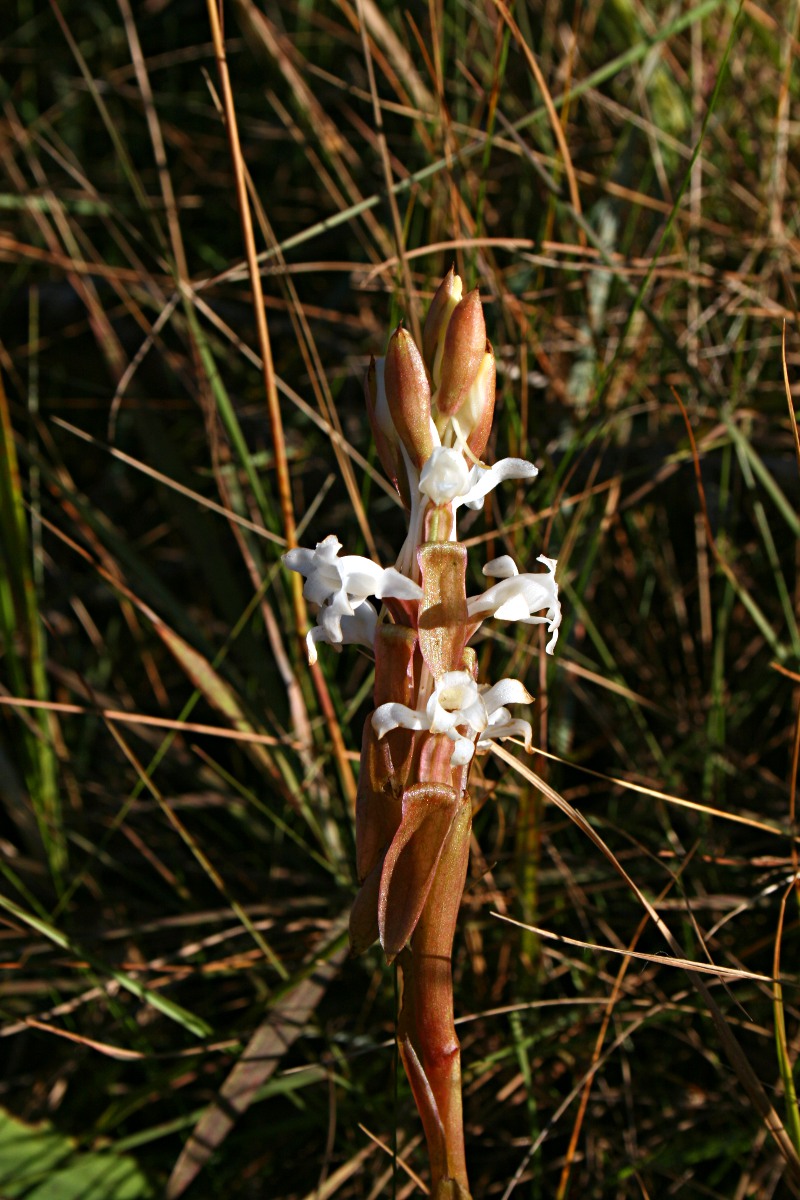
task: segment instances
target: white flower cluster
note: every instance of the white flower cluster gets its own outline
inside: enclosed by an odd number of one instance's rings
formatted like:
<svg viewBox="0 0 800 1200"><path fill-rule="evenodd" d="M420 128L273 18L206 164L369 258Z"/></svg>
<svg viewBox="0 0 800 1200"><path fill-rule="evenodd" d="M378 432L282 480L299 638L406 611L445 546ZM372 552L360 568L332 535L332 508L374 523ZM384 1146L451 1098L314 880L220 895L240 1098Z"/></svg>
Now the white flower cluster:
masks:
<svg viewBox="0 0 800 1200"><path fill-rule="evenodd" d="M307 636L309 662L316 662L316 643L372 645L377 624L377 612L367 597L421 600L423 595L421 586L393 568L383 568L363 556L349 555L337 558L341 545L335 535L329 535L312 550L297 548L283 555L285 566L305 576L304 597L319 606L317 625ZM557 561L541 555L538 559L548 568L546 573L520 573L512 558L506 555L489 562L483 569L484 575L501 580L484 592L467 600L467 610L472 634L487 617L531 624L545 623L552 635L545 651L552 655L561 622L561 609L555 573Z"/></svg>
<svg viewBox="0 0 800 1200"><path fill-rule="evenodd" d="M443 590L455 586L442 564L456 560L445 552L421 572L420 547L457 541L456 521L458 508L480 509L486 496L504 480L531 480L539 473L533 464L521 458L505 458L488 467L481 460L490 435L495 402L495 358L486 333L478 289L463 296L462 280L451 269L436 292L429 310L420 347L400 324L390 338L385 357L372 362L365 381L366 404L378 454L408 513L408 533L395 567L384 568L364 557L339 554L342 546L332 534L313 549L293 549L283 556L286 567L304 576L304 597L318 606L316 627L306 636L310 663L316 661L318 643L376 645L379 615L370 598L386 601L392 619L417 632L425 663L415 685L415 709L398 702L380 704L371 718L378 738L398 728L444 735L454 743L451 766L464 766L494 739L517 735L530 745L531 724L511 716L505 705L531 702L521 681L506 678L492 687L478 685L463 665L462 648L487 618L546 625L550 636L545 652L552 655L562 620L554 560L540 555L545 571L521 574L510 555L499 556L484 567L484 574L496 581L479 595L465 598L461 574L458 598ZM458 615L449 624L463 622L446 661L425 653L418 602L423 601Z"/></svg>
<svg viewBox="0 0 800 1200"><path fill-rule="evenodd" d="M348 555L338 558L341 545L335 535L329 535L312 550L295 548L284 555L285 565L305 577L304 596L318 605L317 624L307 635L308 660L313 664L317 658L316 643L372 645L377 627L377 611L368 598L420 601L423 597L422 587L394 568L382 568L364 556ZM488 749L492 739L519 735L529 746L532 732L528 721L512 718L505 706L510 703L528 703L532 699L520 681L505 678L492 687L479 686L466 671L450 671L438 679L423 709L413 710L400 703L381 704L372 719L379 738L396 727L445 734L455 743L450 765L461 766L470 761L475 751ZM538 560L548 568L546 572L520 574L512 558L506 555L491 561L483 568L485 575L500 580L482 593L467 600L468 623L471 636L487 617L531 623L546 623L552 636L545 650L552 655L561 621L561 609L555 577L556 561L541 555ZM458 733L458 726L469 728L471 738Z"/></svg>

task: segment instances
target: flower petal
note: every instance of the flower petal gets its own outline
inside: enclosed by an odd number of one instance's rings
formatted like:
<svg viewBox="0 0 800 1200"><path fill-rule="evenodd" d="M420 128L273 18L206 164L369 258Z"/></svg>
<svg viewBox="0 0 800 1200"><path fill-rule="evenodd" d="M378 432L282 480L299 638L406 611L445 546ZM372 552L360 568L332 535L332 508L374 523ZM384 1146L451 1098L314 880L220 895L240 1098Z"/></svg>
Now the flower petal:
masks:
<svg viewBox="0 0 800 1200"><path fill-rule="evenodd" d="M489 561L483 568L482 572L485 576L499 579L506 578L510 578L518 575L519 571L513 559L510 555L504 555Z"/></svg>
<svg viewBox="0 0 800 1200"><path fill-rule="evenodd" d="M529 461L517 458L506 458L500 460L489 468L475 465L470 472L468 489L459 494L458 502L476 510L480 508L484 497L501 482L508 479L533 479L538 473L538 469Z"/></svg>
<svg viewBox="0 0 800 1200"><path fill-rule="evenodd" d="M531 703L534 699L528 692L520 680L507 678L500 681L483 692L482 698L490 715L496 710L510 703Z"/></svg>
<svg viewBox="0 0 800 1200"><path fill-rule="evenodd" d="M392 598L418 600L422 598L423 594L421 586L392 567L382 570L377 589L370 593L380 599Z"/></svg>
<svg viewBox="0 0 800 1200"><path fill-rule="evenodd" d="M517 718L489 725L477 744L476 751L480 753L489 750L493 740L517 737L524 741L527 750L531 750L532 738L532 725L526 720Z"/></svg>
<svg viewBox="0 0 800 1200"><path fill-rule="evenodd" d="M372 723L379 739L384 737L386 733L397 728L402 728L414 730L425 730L429 728L429 720L425 712L418 711L396 702L389 702L378 707L372 715Z"/></svg>
<svg viewBox="0 0 800 1200"><path fill-rule="evenodd" d="M330 605L323 606L318 615L318 625L308 632L306 640L309 662L313 665L317 660L316 643L321 642L334 645L353 644L372 646L377 628L377 611L368 601L363 601L354 608L352 614L339 614Z"/></svg>
<svg viewBox="0 0 800 1200"><path fill-rule="evenodd" d="M521 621L526 621L529 617L531 609L523 594L517 592L513 594L496 609L493 614L495 618L504 620Z"/></svg>

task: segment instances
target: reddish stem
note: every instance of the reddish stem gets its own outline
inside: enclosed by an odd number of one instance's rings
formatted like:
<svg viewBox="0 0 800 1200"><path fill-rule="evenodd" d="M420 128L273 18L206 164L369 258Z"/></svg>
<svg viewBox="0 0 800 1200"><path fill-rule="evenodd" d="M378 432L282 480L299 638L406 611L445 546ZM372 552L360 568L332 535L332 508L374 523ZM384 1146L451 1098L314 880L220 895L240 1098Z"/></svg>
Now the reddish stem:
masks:
<svg viewBox="0 0 800 1200"><path fill-rule="evenodd" d="M432 1174L432 1193L436 1200L470 1200L465 1159L461 1091L460 1048L454 1025L452 977L452 949L456 922L467 871L472 808L466 796L451 825L426 905L413 934L410 945L399 958L402 974L402 1005L398 1023L398 1038L401 1055L425 1129Z"/></svg>

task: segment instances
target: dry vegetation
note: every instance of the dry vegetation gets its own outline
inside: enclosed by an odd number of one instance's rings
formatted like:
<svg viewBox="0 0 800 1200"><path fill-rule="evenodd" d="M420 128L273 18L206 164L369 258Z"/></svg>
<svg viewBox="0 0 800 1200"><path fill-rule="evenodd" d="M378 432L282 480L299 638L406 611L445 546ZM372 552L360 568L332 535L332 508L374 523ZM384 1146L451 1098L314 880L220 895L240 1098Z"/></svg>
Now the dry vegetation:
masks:
<svg viewBox="0 0 800 1200"><path fill-rule="evenodd" d="M376 951L350 961L342 929L354 893L352 799L372 662L353 647L309 670L303 654L304 608L279 560L293 527L306 545L335 531L348 550L391 562L403 519L371 450L359 379L401 314L411 326L449 263L481 291L498 362L499 419L493 455L524 454L542 468L535 488L501 488L467 529L472 542L531 566L542 549L559 559L565 619L555 661L500 626L478 646L484 674L522 676L537 693L536 755L485 759L474 790L476 836L455 959L471 1178L476 1198L781 1198L800 1195L800 1121L791 1079L800 1051L795 793L800 725L798 444L791 397L798 385L798 1L544 0L392 6L365 0L226 3L224 29L238 132L232 156L207 7L184 0L17 1L2 43L0 294L0 730L3 1110L0 1114L0 1191L11 1198L133 1200L147 1196L355 1200L420 1194L426 1164L417 1116L394 1061L395 982ZM249 193L265 303L256 306L236 190ZM667 958L714 966L701 977Z"/></svg>

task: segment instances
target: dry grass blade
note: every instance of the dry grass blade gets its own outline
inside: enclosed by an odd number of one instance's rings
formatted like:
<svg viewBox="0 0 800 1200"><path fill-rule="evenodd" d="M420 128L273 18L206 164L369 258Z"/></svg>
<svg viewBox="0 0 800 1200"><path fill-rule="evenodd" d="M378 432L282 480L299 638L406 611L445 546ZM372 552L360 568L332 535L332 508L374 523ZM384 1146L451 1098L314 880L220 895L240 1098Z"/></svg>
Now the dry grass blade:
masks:
<svg viewBox="0 0 800 1200"><path fill-rule="evenodd" d="M503 0L492 0L506 25L507 24L526 59L543 99L553 133L557 143L567 178L571 202L575 213L580 216L582 211L578 186L567 141L550 92L535 56L526 41L517 23ZM585 232L579 225L578 234L581 246L585 245Z"/></svg>
<svg viewBox="0 0 800 1200"><path fill-rule="evenodd" d="M145 727L161 728L184 734L190 733L270 746L286 746L298 750L302 748L303 743L247 729L226 729L211 725L144 714L64 702L48 701L38 701L17 697L0 696L0 705L23 709L28 708L67 714L80 714L101 718L106 721Z"/></svg>
<svg viewBox="0 0 800 1200"><path fill-rule="evenodd" d="M408 1165L399 1155L396 1158L391 1148L382 1141L365 1126L360 1122L359 1127L371 1141L375 1145L385 1154L390 1157L396 1162L398 1167L405 1172L423 1194L430 1194L430 1190L421 1178Z"/></svg>
<svg viewBox="0 0 800 1200"><path fill-rule="evenodd" d="M787 1034L783 989L780 979L780 969L781 947L784 931L785 911L786 901L790 895L797 894L800 883L797 873L797 864L795 860L795 876L782 896L778 922L775 937L775 947L773 961L773 1002L775 1029L775 1041L779 1068L784 1091L784 1101L788 1131L796 1150L800 1155L800 1107L794 1081L794 1065L792 1059L792 1051Z"/></svg>
<svg viewBox="0 0 800 1200"><path fill-rule="evenodd" d="M579 940L513 919L505 914L494 912L491 915L509 924L532 931L539 936L551 941L580 948L619 955L656 964L681 968L688 971L717 976L728 981L753 981L774 984L773 977L741 969L729 968L686 958L652 954Z"/></svg>
<svg viewBox="0 0 800 1200"><path fill-rule="evenodd" d="M161 484L196 502L200 506L212 511L258 536L282 547L287 546L286 539L274 534L260 525L245 518L182 484L143 462L113 446L106 445L89 433L76 427L63 419L55 417L52 423L89 444L103 449L113 457L152 478Z"/></svg>
<svg viewBox="0 0 800 1200"><path fill-rule="evenodd" d="M747 1057L743 1052L722 1012L695 968L685 967L689 979L700 994L713 1022L727 1057L754 1108L771 1134L786 1164L787 1180L791 1185L794 1194L800 1196L800 1156ZM625 882L645 909L674 954L680 958L681 948L666 924L604 841L580 813L554 789L501 746L494 745L491 752L543 793L557 807L590 839Z"/></svg>
<svg viewBox="0 0 800 1200"><path fill-rule="evenodd" d="M245 166L239 138L238 125L218 7L215 0L208 0L208 11L220 80L226 126L231 152L238 205L253 297L253 307L258 335L265 391L271 426L279 495L287 545L296 546L295 523L283 425L275 379L275 373L247 189ZM305 608L299 587L292 587L298 636L303 634L305 623Z"/></svg>
<svg viewBox="0 0 800 1200"><path fill-rule="evenodd" d="M781 347L781 358L783 379L791 429L793 434L797 464L800 469L800 432L798 428L797 416L794 407L786 357L786 322L785 319L782 326Z"/></svg>
<svg viewBox="0 0 800 1200"><path fill-rule="evenodd" d="M584 1122L593 1084L605 1043L609 1027L622 993L623 983L631 961L627 955L622 962L615 978L612 992L606 1004L601 1025L596 1038L592 1054L592 1060L582 1091L559 1181L556 1200L565 1200L568 1193L571 1172L576 1159L579 1138ZM644 914L627 948L632 951L649 923L649 916ZM658 900L663 900L674 885L671 879L662 890Z"/></svg>
<svg viewBox="0 0 800 1200"><path fill-rule="evenodd" d="M709 805L677 796L651 787L618 777L605 774L566 759L536 746L535 753L551 761L559 763L573 770L619 788L641 795L664 801L675 806L692 810L715 818L784 837L789 834L795 843L800 841L800 836L784 828L745 815L727 812ZM791 672L783 672L792 676Z"/></svg>
<svg viewBox="0 0 800 1200"><path fill-rule="evenodd" d="M30 1028L39 1030L89 1048L112 1059L120 1061L134 1061L145 1057L141 1052L131 1050L123 1047L115 1046L59 1028L50 1023L27 1016L25 1020L25 1025Z"/></svg>
<svg viewBox="0 0 800 1200"><path fill-rule="evenodd" d="M344 936L348 918L345 914L332 922L325 946L310 958L299 981L291 984L272 1002L270 1013L250 1039L241 1056L220 1089L218 1098L200 1118L173 1169L165 1193L168 1200L175 1200L182 1195L254 1100L258 1091L278 1068L282 1059L297 1038L302 1035L303 1029L327 988L335 978L347 952Z"/></svg>
<svg viewBox="0 0 800 1200"><path fill-rule="evenodd" d="M404 233L393 185L392 170L376 83L368 29L362 0L356 0L364 59L366 64L373 109L373 117L380 153L386 187L386 192L391 212L397 258L401 267L405 290L405 302L403 306L407 313L413 336L417 342L421 343L421 330L415 292L412 285L410 270L404 249Z"/></svg>

